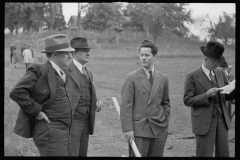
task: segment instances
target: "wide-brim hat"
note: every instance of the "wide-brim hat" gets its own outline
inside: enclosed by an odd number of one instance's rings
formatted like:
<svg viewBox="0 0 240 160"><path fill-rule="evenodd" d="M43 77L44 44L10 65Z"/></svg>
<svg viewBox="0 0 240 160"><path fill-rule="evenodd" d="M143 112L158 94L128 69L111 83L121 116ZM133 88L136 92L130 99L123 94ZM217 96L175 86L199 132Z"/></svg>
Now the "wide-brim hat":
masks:
<svg viewBox="0 0 240 160"><path fill-rule="evenodd" d="M200 47L200 48L204 55L217 62L221 63L221 58L224 51L224 46L221 44L217 42L208 42L205 48L205 46Z"/></svg>
<svg viewBox="0 0 240 160"><path fill-rule="evenodd" d="M73 38L70 42L71 47L75 49L80 48L86 49L90 49L92 47L89 47L87 39L83 37L77 37Z"/></svg>
<svg viewBox="0 0 240 160"><path fill-rule="evenodd" d="M45 50L41 52L44 53L49 53L59 51L63 51L70 52L75 51L75 49L71 47L70 46L68 39L68 36L63 34L55 34L57 35L53 35L48 37L44 39L43 38L45 49Z"/></svg>

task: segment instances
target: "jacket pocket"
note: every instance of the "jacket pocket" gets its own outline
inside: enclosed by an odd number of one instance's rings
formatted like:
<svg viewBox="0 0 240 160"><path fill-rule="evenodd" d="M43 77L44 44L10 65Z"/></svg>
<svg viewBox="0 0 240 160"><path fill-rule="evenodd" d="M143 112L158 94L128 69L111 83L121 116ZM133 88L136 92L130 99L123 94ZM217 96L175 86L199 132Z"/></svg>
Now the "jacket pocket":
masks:
<svg viewBox="0 0 240 160"><path fill-rule="evenodd" d="M197 109L199 110L192 110L192 115L195 116L200 116L200 111L202 110Z"/></svg>

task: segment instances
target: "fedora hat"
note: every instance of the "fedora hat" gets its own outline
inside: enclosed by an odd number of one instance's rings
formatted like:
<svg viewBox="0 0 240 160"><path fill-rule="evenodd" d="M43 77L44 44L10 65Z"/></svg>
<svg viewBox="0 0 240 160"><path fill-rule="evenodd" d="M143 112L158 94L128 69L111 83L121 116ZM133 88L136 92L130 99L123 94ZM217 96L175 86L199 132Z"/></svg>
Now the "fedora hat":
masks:
<svg viewBox="0 0 240 160"><path fill-rule="evenodd" d="M77 37L73 38L70 42L71 47L76 49L79 48L83 48L90 49L89 45L88 44L87 39L83 37Z"/></svg>
<svg viewBox="0 0 240 160"><path fill-rule="evenodd" d="M64 51L71 52L76 50L72 48L71 48L68 40L68 36L63 34L55 34L57 35L53 35L48 37L44 39L43 38L45 49L45 50L41 52L44 53L49 53L59 51Z"/></svg>
<svg viewBox="0 0 240 160"><path fill-rule="evenodd" d="M200 48L204 55L217 62L221 63L221 58L224 51L224 46L221 44L217 42L208 42L205 48L205 46L200 47Z"/></svg>

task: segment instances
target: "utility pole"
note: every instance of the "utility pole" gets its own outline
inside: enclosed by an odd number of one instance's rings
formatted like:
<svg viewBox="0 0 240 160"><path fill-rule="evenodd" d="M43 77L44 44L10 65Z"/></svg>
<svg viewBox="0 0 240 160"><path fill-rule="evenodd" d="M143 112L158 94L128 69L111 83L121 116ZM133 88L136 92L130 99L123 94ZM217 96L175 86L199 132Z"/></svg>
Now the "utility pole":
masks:
<svg viewBox="0 0 240 160"><path fill-rule="evenodd" d="M81 31L80 29L81 29L80 25L81 17L81 3L78 3L78 10L77 23L77 32L79 36Z"/></svg>

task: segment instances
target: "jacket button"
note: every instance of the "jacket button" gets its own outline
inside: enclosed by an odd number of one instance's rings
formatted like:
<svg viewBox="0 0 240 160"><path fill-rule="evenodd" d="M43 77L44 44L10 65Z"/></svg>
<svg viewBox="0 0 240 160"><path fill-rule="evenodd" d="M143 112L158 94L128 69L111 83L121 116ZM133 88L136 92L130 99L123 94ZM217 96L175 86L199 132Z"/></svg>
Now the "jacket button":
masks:
<svg viewBox="0 0 240 160"><path fill-rule="evenodd" d="M145 94L145 92L142 93Z"/></svg>

